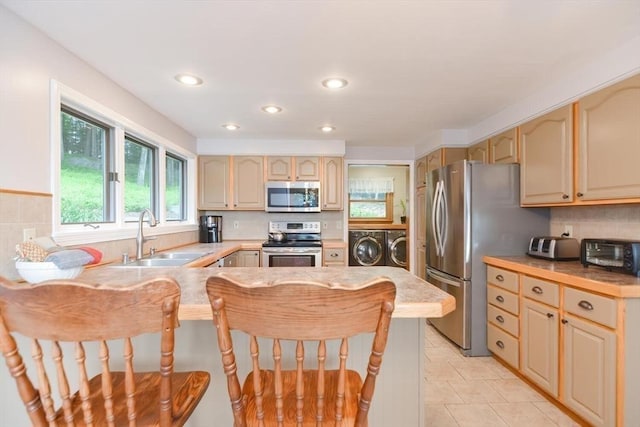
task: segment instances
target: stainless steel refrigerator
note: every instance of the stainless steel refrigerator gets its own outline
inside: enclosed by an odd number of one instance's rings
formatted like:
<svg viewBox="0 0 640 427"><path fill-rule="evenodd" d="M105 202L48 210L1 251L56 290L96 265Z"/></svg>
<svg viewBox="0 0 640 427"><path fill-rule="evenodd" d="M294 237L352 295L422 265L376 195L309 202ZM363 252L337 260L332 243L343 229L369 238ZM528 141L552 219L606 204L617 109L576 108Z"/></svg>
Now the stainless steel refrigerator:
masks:
<svg viewBox="0 0 640 427"><path fill-rule="evenodd" d="M453 295L457 301L455 311L441 318L429 319L430 323L461 348L462 353L468 356L480 356L489 355L486 342L487 302L486 267L482 259L484 255L503 256L525 254L529 240L532 236L549 234L549 210L545 208L520 208L519 164L484 164L464 160L427 173L427 222L427 281Z"/></svg>

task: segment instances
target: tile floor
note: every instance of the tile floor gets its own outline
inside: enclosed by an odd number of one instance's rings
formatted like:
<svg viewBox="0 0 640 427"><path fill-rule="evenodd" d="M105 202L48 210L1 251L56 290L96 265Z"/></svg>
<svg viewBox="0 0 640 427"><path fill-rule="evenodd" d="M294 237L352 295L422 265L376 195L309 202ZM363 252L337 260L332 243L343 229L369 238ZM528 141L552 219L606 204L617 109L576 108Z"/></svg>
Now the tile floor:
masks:
<svg viewBox="0 0 640 427"><path fill-rule="evenodd" d="M442 336L431 326L427 324L425 335L425 352L427 357L425 369L426 385L426 425L430 427L483 427L513 426L552 427L556 426L569 427L581 426L563 413L541 395L491 357L463 357L455 346Z"/></svg>

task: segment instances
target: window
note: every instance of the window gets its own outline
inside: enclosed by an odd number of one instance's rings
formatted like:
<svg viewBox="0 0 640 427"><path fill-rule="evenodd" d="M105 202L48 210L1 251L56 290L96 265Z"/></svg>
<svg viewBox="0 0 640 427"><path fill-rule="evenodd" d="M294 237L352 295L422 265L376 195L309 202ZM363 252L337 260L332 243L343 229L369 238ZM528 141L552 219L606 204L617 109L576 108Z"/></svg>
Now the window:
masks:
<svg viewBox="0 0 640 427"><path fill-rule="evenodd" d="M152 235L196 230L197 226L195 222L195 154L188 151L85 96L53 80L51 86L51 103L53 111L51 125L53 212L53 237L61 246L131 238L141 211L149 208L159 221L159 226L153 229Z"/></svg>
<svg viewBox="0 0 640 427"><path fill-rule="evenodd" d="M110 139L111 128L70 109L63 108L61 112L60 188L60 208L61 216L60 220L62 224L86 223L102 223L114 221L112 199L113 189L110 178L114 175L110 174L113 149Z"/></svg>
<svg viewBox="0 0 640 427"><path fill-rule="evenodd" d="M349 222L389 223L393 223L393 178L351 178L349 181Z"/></svg>
<svg viewBox="0 0 640 427"><path fill-rule="evenodd" d="M165 192L166 214L167 221L181 221L186 219L186 208L187 204L186 199L186 160L167 152L166 159L166 170L165 174L166 178Z"/></svg>

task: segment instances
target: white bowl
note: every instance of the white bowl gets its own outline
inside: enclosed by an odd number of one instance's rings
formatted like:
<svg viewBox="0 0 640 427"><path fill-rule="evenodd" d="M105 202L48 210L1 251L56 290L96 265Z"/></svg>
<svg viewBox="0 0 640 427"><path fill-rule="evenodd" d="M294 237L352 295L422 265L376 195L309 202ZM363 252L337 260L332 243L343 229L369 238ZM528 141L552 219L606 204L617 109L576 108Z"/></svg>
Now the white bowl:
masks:
<svg viewBox="0 0 640 427"><path fill-rule="evenodd" d="M65 269L60 269L52 262L28 262L16 261L16 268L21 277L26 281L30 283L37 283L48 280L57 279L72 279L78 276L83 271L84 266Z"/></svg>

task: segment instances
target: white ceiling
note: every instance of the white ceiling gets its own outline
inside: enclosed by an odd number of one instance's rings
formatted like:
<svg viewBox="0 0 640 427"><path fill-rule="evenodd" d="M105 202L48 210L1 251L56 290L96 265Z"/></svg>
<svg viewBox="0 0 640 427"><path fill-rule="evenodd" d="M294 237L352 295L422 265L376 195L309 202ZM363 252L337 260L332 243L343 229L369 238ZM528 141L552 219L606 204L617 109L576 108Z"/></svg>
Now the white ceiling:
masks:
<svg viewBox="0 0 640 427"><path fill-rule="evenodd" d="M462 0L458 1L342 0L255 1L121 0L0 0L1 3L198 138L287 139L341 139L349 146L413 146L440 129L466 129L547 86L640 34L640 0L569 1L565 0ZM181 87L173 78L180 72L193 72L204 79L204 85L196 88ZM347 88L331 92L321 87L320 81L331 75L349 79ZM285 110L276 116L261 113L260 107L273 102ZM336 132L324 136L317 128L326 122L336 126ZM242 128L232 134L220 126L227 122L237 123Z"/></svg>

